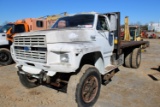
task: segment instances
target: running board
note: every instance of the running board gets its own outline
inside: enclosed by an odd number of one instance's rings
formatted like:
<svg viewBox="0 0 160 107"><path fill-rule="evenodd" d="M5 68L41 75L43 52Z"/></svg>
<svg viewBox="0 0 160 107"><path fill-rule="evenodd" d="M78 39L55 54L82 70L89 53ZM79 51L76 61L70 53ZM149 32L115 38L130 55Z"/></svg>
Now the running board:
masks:
<svg viewBox="0 0 160 107"><path fill-rule="evenodd" d="M110 65L105 68L106 72L109 72L119 67L114 65Z"/></svg>
<svg viewBox="0 0 160 107"><path fill-rule="evenodd" d="M108 73L103 76L103 84L106 85L110 82L112 77L115 75L116 71L114 70L112 70L112 71Z"/></svg>

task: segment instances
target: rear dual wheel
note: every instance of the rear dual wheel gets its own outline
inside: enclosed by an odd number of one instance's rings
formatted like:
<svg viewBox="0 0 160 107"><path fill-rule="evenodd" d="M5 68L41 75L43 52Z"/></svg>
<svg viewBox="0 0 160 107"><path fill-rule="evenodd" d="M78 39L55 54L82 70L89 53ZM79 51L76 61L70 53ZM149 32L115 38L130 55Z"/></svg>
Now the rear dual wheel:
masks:
<svg viewBox="0 0 160 107"><path fill-rule="evenodd" d="M125 67L132 68L139 68L141 61L141 48L136 48L132 51L129 50L129 54L128 52L126 56L125 55L124 63Z"/></svg>
<svg viewBox="0 0 160 107"><path fill-rule="evenodd" d="M132 68L139 68L141 61L141 48L136 48L133 50L132 57Z"/></svg>
<svg viewBox="0 0 160 107"><path fill-rule="evenodd" d="M125 67L131 68L132 60L132 52L128 53L127 54L125 57L124 63Z"/></svg>

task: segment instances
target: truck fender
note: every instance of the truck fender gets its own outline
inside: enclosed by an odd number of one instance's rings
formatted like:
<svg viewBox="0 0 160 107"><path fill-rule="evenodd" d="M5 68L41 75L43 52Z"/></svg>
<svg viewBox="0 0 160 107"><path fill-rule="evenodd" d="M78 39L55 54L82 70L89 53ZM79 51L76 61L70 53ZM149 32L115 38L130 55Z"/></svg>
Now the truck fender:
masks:
<svg viewBox="0 0 160 107"><path fill-rule="evenodd" d="M104 74L104 62L102 58L100 56L95 63L95 66L101 74Z"/></svg>

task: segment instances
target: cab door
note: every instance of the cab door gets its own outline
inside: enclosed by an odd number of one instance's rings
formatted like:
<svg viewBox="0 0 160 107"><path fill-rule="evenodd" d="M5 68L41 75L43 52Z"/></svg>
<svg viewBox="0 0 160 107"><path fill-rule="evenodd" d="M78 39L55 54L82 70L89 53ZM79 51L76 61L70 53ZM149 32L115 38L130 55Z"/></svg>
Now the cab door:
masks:
<svg viewBox="0 0 160 107"><path fill-rule="evenodd" d="M4 45L8 45L9 44L7 39L6 38L6 33L0 33L0 46Z"/></svg>
<svg viewBox="0 0 160 107"><path fill-rule="evenodd" d="M10 23L5 25L1 28L0 29L0 43L1 47L3 45L9 45L9 41L7 39L8 33L9 35L12 28L14 25L15 24Z"/></svg>
<svg viewBox="0 0 160 107"><path fill-rule="evenodd" d="M97 23L96 27L97 33L96 39L97 37L96 41L99 46L100 44L101 50L103 53L104 65L105 67L110 65L110 63L111 65L110 60L114 47L114 43L113 45L114 41L114 38L110 31L110 23L108 17L105 15L98 15L97 18Z"/></svg>
<svg viewBox="0 0 160 107"><path fill-rule="evenodd" d="M119 32L120 20L119 22L120 17L120 13L119 12L115 12L113 13L108 13L100 15L98 15L97 20L97 27L96 25L97 33L96 40L99 46L100 44L101 48L102 53L103 51L104 66L105 68L109 66L112 66L111 59L112 54L113 56L113 52L117 51L116 53L120 52L119 49L119 45L120 47L119 43L121 42L117 42L117 44L114 43L115 39L119 39ZM107 70L104 72L108 72Z"/></svg>

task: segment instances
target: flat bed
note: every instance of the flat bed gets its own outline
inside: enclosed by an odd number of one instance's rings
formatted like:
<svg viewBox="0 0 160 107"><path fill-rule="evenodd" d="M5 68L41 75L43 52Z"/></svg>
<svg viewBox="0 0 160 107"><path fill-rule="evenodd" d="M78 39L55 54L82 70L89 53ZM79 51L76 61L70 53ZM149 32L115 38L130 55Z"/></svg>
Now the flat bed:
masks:
<svg viewBox="0 0 160 107"><path fill-rule="evenodd" d="M136 46L141 45L143 45L143 48L145 48L149 46L149 42L147 41L121 41L120 48L122 49Z"/></svg>

